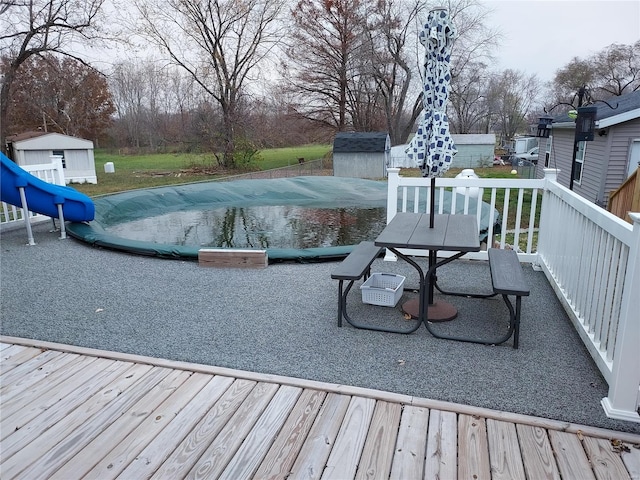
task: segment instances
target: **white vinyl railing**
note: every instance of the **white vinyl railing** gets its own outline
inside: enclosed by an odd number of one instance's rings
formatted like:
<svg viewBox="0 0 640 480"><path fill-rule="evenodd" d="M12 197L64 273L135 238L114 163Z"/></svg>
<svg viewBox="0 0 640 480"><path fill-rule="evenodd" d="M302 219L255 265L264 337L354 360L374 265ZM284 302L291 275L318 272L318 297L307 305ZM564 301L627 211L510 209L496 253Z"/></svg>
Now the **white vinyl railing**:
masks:
<svg viewBox="0 0 640 480"><path fill-rule="evenodd" d="M607 416L640 423L638 411L640 386L640 319L638 301L640 290L640 214L630 214L635 223L631 225L558 184L556 170L545 169L545 179L504 179L438 178L434 187L439 213L460 213L477 215L480 230L487 227L487 245L492 247L495 231L500 230L499 248L505 248L509 239L521 262L531 262L535 268L543 270L584 343L609 385L609 394L602 402ZM389 168L388 176L387 223L400 211L429 212L431 179L399 176L399 168ZM465 255L466 258L488 259L487 251ZM490 208L474 200L478 194ZM425 251L408 251L414 255L427 255ZM443 202L446 196L450 197L450 202ZM446 194L456 191L458 195Z"/></svg>
<svg viewBox="0 0 640 480"><path fill-rule="evenodd" d="M65 180L61 157L56 156L52 156L50 164L42 164L23 166L21 168L45 182L63 186L65 185ZM0 202L1 209L0 212L0 225L3 229L6 227L13 228L13 225L19 225L19 222L25 223L25 213L22 207L8 204L4 202ZM29 222L26 222L27 225L36 222L47 220L49 217L32 212L28 212L28 216ZM33 241L31 233L29 233L29 243Z"/></svg>
<svg viewBox="0 0 640 480"><path fill-rule="evenodd" d="M435 186L435 196L438 213L457 213L472 214L477 217L479 233L487 237L487 246L492 246L497 234L499 238L500 249L508 245L518 252L521 262L535 262L537 258L536 242L540 212L540 198L545 184L545 179L490 179L468 178L437 178ZM399 212L409 211L426 213L431 211L430 200L431 183L429 179L418 177L403 177L399 175L400 168L388 168L387 224ZM467 254L466 258L488 260L487 250L477 253ZM483 198L483 203L476 200L477 196Z"/></svg>
<svg viewBox="0 0 640 480"><path fill-rule="evenodd" d="M552 171L544 195L540 229L539 262L584 343L609 385L609 393L602 403L607 415L613 418L640 422L638 411L640 382L640 316L638 312L640 288L640 214L629 214L635 223L630 224L559 185L555 180L555 171Z"/></svg>

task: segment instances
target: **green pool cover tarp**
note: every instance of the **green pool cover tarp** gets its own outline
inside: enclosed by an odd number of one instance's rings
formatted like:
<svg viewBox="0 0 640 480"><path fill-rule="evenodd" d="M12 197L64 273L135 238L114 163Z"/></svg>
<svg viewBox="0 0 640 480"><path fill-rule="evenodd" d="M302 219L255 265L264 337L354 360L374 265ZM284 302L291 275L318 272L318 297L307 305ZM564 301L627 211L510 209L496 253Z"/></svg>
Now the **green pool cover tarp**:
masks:
<svg viewBox="0 0 640 480"><path fill-rule="evenodd" d="M127 239L109 232L110 227L173 212L183 212L230 207L279 206L289 205L312 208L385 208L387 200L387 182L339 177L312 176L261 180L257 179L225 182L212 181L131 191L94 198L96 214L92 223L69 223L67 230L71 236L94 246L120 250L130 253L168 258L197 258L199 249L214 247L216 245L182 245ZM304 261L315 261L344 257L353 249L353 245L340 245L328 247L304 248L266 248L269 261L291 260ZM486 232L489 218L489 204L483 204L480 228ZM464 206L464 197L459 195L455 211L461 213ZM450 209L451 193L445 191L444 210ZM426 194L418 200L420 212L426 210ZM475 211L476 200L470 199L469 211ZM413 211L412 200L406 209ZM497 224L498 214L497 210L494 215Z"/></svg>

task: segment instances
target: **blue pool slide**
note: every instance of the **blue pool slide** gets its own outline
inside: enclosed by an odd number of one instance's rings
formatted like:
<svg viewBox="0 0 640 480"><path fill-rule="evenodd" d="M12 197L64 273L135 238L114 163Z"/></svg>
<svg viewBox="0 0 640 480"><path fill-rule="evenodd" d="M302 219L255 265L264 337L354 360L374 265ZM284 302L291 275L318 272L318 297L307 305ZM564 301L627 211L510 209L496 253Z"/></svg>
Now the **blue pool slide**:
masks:
<svg viewBox="0 0 640 480"><path fill-rule="evenodd" d="M54 218L58 217L58 205L62 204L64 219L73 222L82 222L94 220L95 210L93 201L87 196L70 187L50 184L32 175L21 168L4 154L0 153L1 166L0 175L0 201L21 207L20 187L24 187L28 210Z"/></svg>

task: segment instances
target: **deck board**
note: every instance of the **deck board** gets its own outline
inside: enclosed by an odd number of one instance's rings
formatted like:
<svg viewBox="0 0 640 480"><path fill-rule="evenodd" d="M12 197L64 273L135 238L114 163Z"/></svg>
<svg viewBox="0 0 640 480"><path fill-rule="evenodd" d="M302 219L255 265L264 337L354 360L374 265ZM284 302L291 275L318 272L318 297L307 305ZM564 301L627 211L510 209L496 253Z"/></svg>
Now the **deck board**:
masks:
<svg viewBox="0 0 640 480"><path fill-rule="evenodd" d="M316 390L306 389L301 394L295 408L275 440L260 467L255 473L255 477L266 480L272 480L286 477L292 470L293 465L310 431L315 419L318 414L326 396L326 392Z"/></svg>
<svg viewBox="0 0 640 480"><path fill-rule="evenodd" d="M236 380L224 393L207 412L200 422L192 429L188 428L187 433L183 440L167 459L159 465L154 477L159 479L164 478L181 478L187 475L211 443L218 435L255 386L256 382L245 380ZM143 452L143 454L138 456L137 468L127 468L123 473L123 478L140 478L149 458L163 454L158 451L166 445L159 441L159 437L150 453ZM160 435L170 442L172 438L178 438L182 430L177 428L173 436Z"/></svg>
<svg viewBox="0 0 640 480"><path fill-rule="evenodd" d="M621 445L626 448L622 450L621 457L623 462L632 480L640 480L640 446L636 444L636 448L630 447L625 444Z"/></svg>
<svg viewBox="0 0 640 480"><path fill-rule="evenodd" d="M41 349L16 345L14 345L2 351L0 358L1 366L0 371L4 377L10 371L42 353Z"/></svg>
<svg viewBox="0 0 640 480"><path fill-rule="evenodd" d="M244 440L251 430L258 419L278 390L278 385L264 382L259 382L252 390L240 407L216 437L193 467L189 473L189 477L194 479L207 478L217 478L231 460Z"/></svg>
<svg viewBox="0 0 640 480"><path fill-rule="evenodd" d="M321 478L324 467L334 444L350 402L350 396L329 393L323 405L304 445L293 466L290 478L295 480L304 479L317 479Z"/></svg>
<svg viewBox="0 0 640 480"><path fill-rule="evenodd" d="M376 404L372 420L369 427L365 445L358 467L356 479L361 480L381 478L389 478L401 415L402 408L400 404L390 402L378 401Z"/></svg>
<svg viewBox="0 0 640 480"><path fill-rule="evenodd" d="M574 478L584 480L595 480L595 476L589 462L586 454L577 435L564 432L554 431L549 431L550 440L557 458L559 470L562 478Z"/></svg>
<svg viewBox="0 0 640 480"><path fill-rule="evenodd" d="M353 396L351 400L336 440L322 475L321 479L341 479L354 478L364 445L376 402L372 399Z"/></svg>
<svg viewBox="0 0 640 480"><path fill-rule="evenodd" d="M441 411L432 409L430 413L427 442L427 450L425 462L425 470L424 478L457 478L458 467L457 460L457 448L458 442L457 417L454 412Z"/></svg>
<svg viewBox="0 0 640 480"><path fill-rule="evenodd" d="M480 416L460 415L458 421L458 472L459 478L470 478L480 480L490 480L491 476L487 433L486 426L486 420Z"/></svg>
<svg viewBox="0 0 640 480"><path fill-rule="evenodd" d="M533 478L543 480L560 480L560 475L554 457L553 451L548 437L547 432L544 428L528 425L516 425L516 429L519 437L520 447L526 472L529 478Z"/></svg>
<svg viewBox="0 0 640 480"><path fill-rule="evenodd" d="M38 381L38 376L31 375L32 371L43 368L47 362L56 358L65 355L61 352L49 350L37 355L26 362L20 364L14 368L6 372L3 371L0 377L0 393L3 397L7 397L14 391L19 391L29 386L30 383Z"/></svg>
<svg viewBox="0 0 640 480"><path fill-rule="evenodd" d="M410 406L405 406L402 414L390 476L390 480L401 480L409 478L422 478L424 469L424 461L426 454L426 434L429 422L429 409L420 407Z"/></svg>
<svg viewBox="0 0 640 480"><path fill-rule="evenodd" d="M35 377L39 380L23 390L17 391L13 390L9 396L2 395L2 403L3 409L0 421L0 438L5 438L9 432L20 428L59 400L60 396L56 397L61 388L68 391L70 382L64 384L64 387L59 387L61 383L70 378L79 378L75 375L97 359L89 357L77 357L71 362L60 365L47 365L56 369L54 370L43 369L44 372L33 372L30 376ZM108 360L100 360L104 362L111 362ZM87 380L91 374L87 373ZM42 381L45 377L48 381Z"/></svg>
<svg viewBox="0 0 640 480"><path fill-rule="evenodd" d="M588 437L584 437L583 442L584 447L595 475L598 480L627 480L631 478L625 467L621 457L612 450L610 441L604 439Z"/></svg>
<svg viewBox="0 0 640 480"><path fill-rule="evenodd" d="M53 426L65 421L65 417L78 407L82 406L101 388L118 375L130 367L125 363L120 364L106 359L98 359L99 366L92 363L92 367L101 367L104 363L115 367L113 371L97 370L86 368L63 385L61 389L54 389L39 399L43 401L39 404L43 407L39 415L23 425L16 425L15 429L8 432L9 436L0 440L0 449L4 458L8 458L15 453L23 448L35 438L38 438L40 434Z"/></svg>
<svg viewBox="0 0 640 480"><path fill-rule="evenodd" d="M466 478L485 479L640 479L640 436L542 419L358 388L195 365L63 346L40 348L35 340L15 345L2 339L2 358L3 390L9 394L1 396L2 432L0 443L0 470L3 478L99 479L120 478L219 478L246 479L392 478L397 479Z"/></svg>
<svg viewBox="0 0 640 480"><path fill-rule="evenodd" d="M20 463L28 464L25 460L29 460L30 466L20 474L25 478L48 477L61 467L64 463L78 454L83 446L89 443L113 423L159 382L172 373L167 369L144 369L135 367L145 367L136 365L127 371L129 375L121 379L114 390L109 385L107 390L101 391L88 409L77 409L65 418L64 422L58 423L43 433L29 445L27 451L31 451L31 446L36 443L37 452L46 452L38 458L32 456L25 459L23 451L15 455L13 465Z"/></svg>
<svg viewBox="0 0 640 480"><path fill-rule="evenodd" d="M115 477L123 467L132 461L135 456L171 420L173 410L183 408L207 382L207 376L184 372L173 371L154 387L131 408L122 415L61 468L49 478L63 480L76 475L82 475L86 478L106 479ZM105 445L116 446L110 451L105 451Z"/></svg>
<svg viewBox="0 0 640 480"><path fill-rule="evenodd" d="M513 423L490 419L486 420L489 449L489 453L491 465L492 480L526 480L525 472L515 425Z"/></svg>
<svg viewBox="0 0 640 480"><path fill-rule="evenodd" d="M272 442L288 417L302 391L300 388L285 385L280 387L267 407L264 412L244 440L242 444L219 478L223 479L234 480L238 478L251 478L270 448Z"/></svg>

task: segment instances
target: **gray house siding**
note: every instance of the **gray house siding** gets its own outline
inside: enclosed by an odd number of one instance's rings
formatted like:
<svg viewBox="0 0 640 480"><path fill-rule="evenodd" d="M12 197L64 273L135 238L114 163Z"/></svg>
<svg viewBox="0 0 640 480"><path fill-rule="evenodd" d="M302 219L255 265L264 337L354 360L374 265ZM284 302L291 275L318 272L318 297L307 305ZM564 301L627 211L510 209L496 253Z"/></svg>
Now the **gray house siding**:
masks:
<svg viewBox="0 0 640 480"><path fill-rule="evenodd" d="M572 151L574 134L573 130L567 129L554 129L552 138L547 139L543 147L542 141L540 144L541 151L547 151L546 142L552 141L548 168L559 169L558 180L562 185L568 186L570 179ZM537 176L540 178L544 177L544 157L541 162L539 159L537 170Z"/></svg>
<svg viewBox="0 0 640 480"><path fill-rule="evenodd" d="M619 187L627 178L632 142L640 138L640 91L608 99L613 108L603 103L596 103L598 109L594 141L586 142L585 153L581 179L574 182L573 190L586 199L606 208L610 193ZM537 178L543 177L544 161L546 151L550 150L548 168L559 168L558 182L569 188L571 177L571 162L573 154L575 123L565 114L555 119L552 128L552 136L548 139L540 139L540 149L541 159L538 163ZM547 148L551 141L551 149Z"/></svg>
<svg viewBox="0 0 640 480"><path fill-rule="evenodd" d="M605 154L606 156L605 142L595 138L594 141L586 142L584 159L581 178L574 181L574 191L590 201L597 204L602 204L601 199L599 197L601 180L606 173L606 163Z"/></svg>
<svg viewBox="0 0 640 480"><path fill-rule="evenodd" d="M628 127L619 126L611 129L607 136L596 136L594 141L587 142L585 150L585 157L580 181L575 181L573 189L576 193L598 205L605 206L610 192L622 184L626 176L629 146L630 145ZM572 154L574 138L574 130L566 129L555 129L552 139L552 144L549 167L560 169L558 176L559 183L568 187L570 183ZM546 143L551 139L546 139L545 143L541 143L542 160L538 162L537 177L542 179L544 166L544 152L546 148ZM640 134L638 123L636 123L635 130Z"/></svg>
<svg viewBox="0 0 640 480"><path fill-rule="evenodd" d="M640 138L640 119L636 119L610 128L607 136L610 137L610 145L609 165L607 169L607 173L603 188L603 196L608 202L609 194L616 189L626 180L627 176L631 145L634 138L636 139Z"/></svg>

